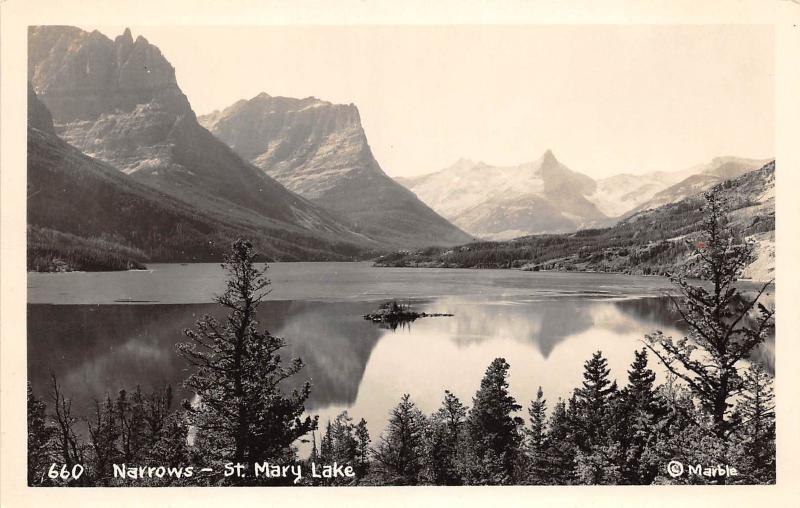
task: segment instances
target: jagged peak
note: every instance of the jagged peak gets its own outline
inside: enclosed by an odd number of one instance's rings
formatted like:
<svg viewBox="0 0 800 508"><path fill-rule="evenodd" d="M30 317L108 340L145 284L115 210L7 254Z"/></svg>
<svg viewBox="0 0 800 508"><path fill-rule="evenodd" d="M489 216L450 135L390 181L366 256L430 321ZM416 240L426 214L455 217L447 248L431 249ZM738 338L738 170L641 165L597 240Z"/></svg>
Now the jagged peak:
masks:
<svg viewBox="0 0 800 508"><path fill-rule="evenodd" d="M554 154L552 150L548 148L544 153L541 158L543 163L558 163L558 161Z"/></svg>
<svg viewBox="0 0 800 508"><path fill-rule="evenodd" d="M126 27L123 33L115 38L115 43L123 43L127 45L133 44L133 40L132 35L130 28Z"/></svg>

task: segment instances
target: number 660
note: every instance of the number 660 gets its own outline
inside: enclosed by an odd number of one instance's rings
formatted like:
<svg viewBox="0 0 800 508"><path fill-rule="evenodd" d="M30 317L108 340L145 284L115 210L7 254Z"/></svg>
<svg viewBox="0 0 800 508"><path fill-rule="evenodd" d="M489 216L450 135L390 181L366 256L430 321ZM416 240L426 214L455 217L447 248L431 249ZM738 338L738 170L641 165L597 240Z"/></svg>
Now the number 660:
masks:
<svg viewBox="0 0 800 508"><path fill-rule="evenodd" d="M66 464L62 465L60 469L58 469L58 464L52 463L48 472L48 477L51 479L63 479L61 480L78 479L84 473L84 467L79 464L74 465L69 471Z"/></svg>

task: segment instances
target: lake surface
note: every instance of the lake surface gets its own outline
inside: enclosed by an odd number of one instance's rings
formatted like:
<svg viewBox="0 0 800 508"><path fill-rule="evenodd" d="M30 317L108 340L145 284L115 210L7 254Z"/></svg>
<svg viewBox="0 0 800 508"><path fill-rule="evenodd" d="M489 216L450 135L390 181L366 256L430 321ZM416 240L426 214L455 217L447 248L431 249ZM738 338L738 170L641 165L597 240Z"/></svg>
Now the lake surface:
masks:
<svg viewBox="0 0 800 508"><path fill-rule="evenodd" d="M627 369L646 334L658 329L675 336L681 334L681 323L664 294L673 286L664 278L615 275L482 270L375 268L367 263L273 263L268 271L273 290L258 312L260 325L289 342L284 358L300 356L306 364L302 376L314 383L308 409L323 422L346 409L355 419L366 418L374 442L402 394L408 393L426 414L437 409L447 388L469 405L488 364L500 355L510 363L510 390L525 409L541 385L552 408L558 397L566 397L581 383L583 364L594 351L602 350L619 384L624 386ZM223 315L211 299L223 290L224 272L217 264L156 264L146 271L94 273L28 274L28 373L35 392L44 395L51 370L57 375L66 393L73 397L75 413L88 415L94 399L139 385L148 390L171 384L183 399L191 397L180 384L187 375L187 365L176 353L175 344L183 340L183 332L204 314ZM381 302L395 297L427 313L451 313L455 316L424 318L392 331L361 318ZM774 360L774 340L769 340L757 355L771 370Z"/></svg>

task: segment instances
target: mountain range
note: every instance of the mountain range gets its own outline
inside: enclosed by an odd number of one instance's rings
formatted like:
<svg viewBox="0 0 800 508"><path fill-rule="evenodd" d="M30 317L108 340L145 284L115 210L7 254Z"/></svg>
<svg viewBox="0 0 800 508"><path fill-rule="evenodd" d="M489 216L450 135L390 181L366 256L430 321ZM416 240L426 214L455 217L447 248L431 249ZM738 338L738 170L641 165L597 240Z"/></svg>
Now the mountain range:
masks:
<svg viewBox="0 0 800 508"><path fill-rule="evenodd" d="M453 248L436 248L399 252L381 257L375 262L379 266L484 268L518 268L531 270L586 271L665 275L682 266L690 276L696 260L687 244L695 241L704 217L702 207L704 202L702 194L693 194L678 201L633 213L610 227L583 230L571 233L535 235L504 241L477 242ZM774 279L775 231L775 162L771 161L760 168L717 183L713 187L717 189L728 210L728 221L739 237L748 239L755 244L755 258L744 271L744 277L765 281Z"/></svg>
<svg viewBox="0 0 800 508"><path fill-rule="evenodd" d="M250 238L266 259L313 260L334 259L347 260L364 257L363 246L321 239L298 227L263 221L253 224L200 210L188 203L134 179L107 163L86 155L57 136L48 110L38 99L33 89L29 88L27 159L28 177L28 268L40 271L122 269L141 266L146 261L217 261L228 251L231 241L238 237Z"/></svg>
<svg viewBox="0 0 800 508"><path fill-rule="evenodd" d="M100 33L64 26L29 27L28 172L29 264L32 269L89 269L138 267L145 261L218 261L233 238L248 237L269 260L348 260L369 258L389 251L462 245L480 238L501 240L536 234L552 234L607 227L647 211L681 201L723 181L739 178L766 162L725 156L682 171L623 175L597 180L569 168L549 150L535 161L506 168L463 159L448 168L421 177L392 179L382 170L369 145L358 108L353 104L335 104L312 97L300 99L261 94L198 118L177 82L174 68L156 46L126 30L113 40Z"/></svg>
<svg viewBox="0 0 800 508"><path fill-rule="evenodd" d="M515 166L503 167L462 159L451 166L436 172L412 178L397 178L398 182L410 189L435 210L467 232L485 239L504 240L527 235L571 232L582 229L610 226L630 214L675 202L709 188L715 184L763 166L767 161L727 157L716 158L708 163L673 172L654 172L642 174L621 174L598 180L572 170L557 160L552 151L548 151L536 161Z"/></svg>
<svg viewBox="0 0 800 508"><path fill-rule="evenodd" d="M355 154L364 161L364 171L372 171L371 180L353 188L336 188L355 209L341 211L304 198L243 158L199 124L188 100L177 84L174 68L155 46L139 35L135 40L129 30L112 40L97 31L90 32L67 26L29 27L28 78L31 86L29 116L36 126L29 133L29 154L34 153L29 170L29 183L47 187L50 182L38 177L49 171L59 173L63 192L39 190L29 201L30 225L53 232L84 231L84 242L115 237L114 243L127 249L139 249L146 259L178 261L218 259L228 237L245 234L256 241L267 258L283 260L359 259L390 248L436 243L445 245L466 241L469 237L425 206L416 197L383 174L369 152ZM72 210L88 196L104 196L111 187L127 192L134 188L137 199L164 202L206 225L203 234L179 235L161 249L152 240L144 243L137 225L127 223L131 216L111 201L100 216L76 213L58 219L59 209ZM385 228L369 222L368 204L382 201L391 206L380 212ZM161 223L163 217L141 217L146 211L136 211L135 216L146 223ZM209 235L207 242L223 241L199 250L197 242ZM54 236L50 234L36 237L45 243ZM86 178L86 173L103 175L101 179ZM109 167L118 172L116 177L108 176ZM178 231L177 223L170 223L171 231Z"/></svg>
<svg viewBox="0 0 800 508"><path fill-rule="evenodd" d="M468 241L473 238L448 222L417 197L384 173L370 149L357 107L352 104L334 104L311 97L303 99L275 97L262 93L249 100L241 100L223 110L200 117L200 123L239 154L292 191L327 209L335 211L350 221L357 231L388 244L401 247L437 244L451 245Z"/></svg>

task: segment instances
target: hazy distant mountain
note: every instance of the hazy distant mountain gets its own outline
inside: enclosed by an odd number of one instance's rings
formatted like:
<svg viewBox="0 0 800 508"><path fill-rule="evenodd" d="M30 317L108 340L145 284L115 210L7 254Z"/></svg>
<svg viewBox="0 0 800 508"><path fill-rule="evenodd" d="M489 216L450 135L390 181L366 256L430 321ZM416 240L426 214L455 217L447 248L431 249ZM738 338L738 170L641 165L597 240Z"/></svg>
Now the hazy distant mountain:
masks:
<svg viewBox="0 0 800 508"><path fill-rule="evenodd" d="M179 199L203 213L227 221L284 232L281 241L291 243L293 234L315 239L316 247L321 249L321 243L351 242L374 247L376 243L353 231L345 221L291 192L239 156L199 125L187 99L177 85L174 69L156 47L140 36L133 40L129 29L112 41L98 31L86 32L74 27L45 26L29 28L28 77L40 98L52 114L56 131L62 138L82 152L109 164L138 181ZM63 200L78 199L65 194Z"/></svg>
<svg viewBox="0 0 800 508"><path fill-rule="evenodd" d="M503 240L533 234L558 233L611 225L619 218L638 211L676 202L707 189L716 184L762 166L768 161L725 157L716 158L712 162L673 172L653 172L639 175L621 174L595 181L588 176L569 170L549 152L535 162L509 167L499 167L464 159L447 168L431 174L396 180L411 190L438 212L466 231L486 239Z"/></svg>
<svg viewBox="0 0 800 508"><path fill-rule="evenodd" d="M263 93L251 99L239 101L224 110L200 117L200 122L244 158L250 161L291 190L349 219L358 231L395 246L451 245L468 241L471 237L458 229L385 174L371 152L356 106L333 104L313 98L298 99L270 96Z"/></svg>
<svg viewBox="0 0 800 508"><path fill-rule="evenodd" d="M702 195L695 194L679 201L636 213L610 227L572 233L529 236L501 242L479 242L446 249L425 249L414 252L401 252L381 257L376 264L380 266L487 268L517 268L539 270L619 272L635 274L666 274L683 267L690 275L697 263L686 243L696 239L704 216L701 210L704 201ZM757 169L717 184L728 211L729 224L742 236L756 242L755 259L745 270L744 277L765 281L774 279L775 229L775 161ZM717 174L725 175L729 168L722 168Z"/></svg>
<svg viewBox="0 0 800 508"><path fill-rule="evenodd" d="M620 174L597 180L597 191L588 197L603 213L611 217L621 216L653 198L659 192L701 171L697 166L685 170L670 172L653 172L642 174Z"/></svg>
<svg viewBox="0 0 800 508"><path fill-rule="evenodd" d="M226 220L198 210L190 204L141 183L106 163L85 155L56 136L48 110L29 87L27 173L28 267L37 270L95 270L124 269L148 261L201 261L220 260L236 237L249 237L264 256L273 259L353 259L363 249L353 244L320 240L302 228L262 219L256 224Z"/></svg>
<svg viewBox="0 0 800 508"><path fill-rule="evenodd" d="M541 158L534 162L511 167L498 167L462 159L453 165L436 173L408 179L398 179L434 209L466 231L479 237L491 239L505 239L532 234L574 231L578 229L608 224L610 217L588 198L597 192L597 183L587 176L571 170L559 162L549 149Z"/></svg>
<svg viewBox="0 0 800 508"><path fill-rule="evenodd" d="M630 215L643 210L653 209L663 205L676 202L704 191L723 181L736 178L750 171L760 168L769 162L769 159L748 159L730 156L717 157L708 163L691 168L687 177L661 190L648 199L625 211L624 215Z"/></svg>

